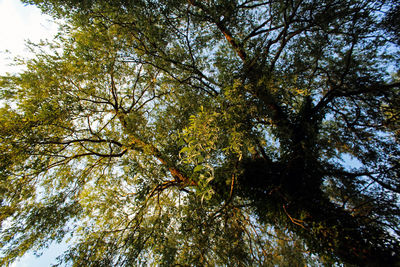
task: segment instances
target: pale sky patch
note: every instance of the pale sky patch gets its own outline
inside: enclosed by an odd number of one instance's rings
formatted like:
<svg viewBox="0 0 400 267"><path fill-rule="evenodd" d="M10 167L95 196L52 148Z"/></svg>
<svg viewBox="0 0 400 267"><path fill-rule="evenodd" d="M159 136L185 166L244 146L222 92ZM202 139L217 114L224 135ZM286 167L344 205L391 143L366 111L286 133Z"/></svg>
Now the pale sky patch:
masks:
<svg viewBox="0 0 400 267"><path fill-rule="evenodd" d="M0 75L3 75L7 72L14 72L18 70L18 68L8 66L12 61L12 57L19 56L28 57L28 51L25 46L26 40L30 40L34 42L38 42L45 39L51 39L56 34L58 26L52 20L50 16L44 15L36 6L27 6L23 4L18 0L0 0ZM7 49L10 53L6 53Z"/></svg>

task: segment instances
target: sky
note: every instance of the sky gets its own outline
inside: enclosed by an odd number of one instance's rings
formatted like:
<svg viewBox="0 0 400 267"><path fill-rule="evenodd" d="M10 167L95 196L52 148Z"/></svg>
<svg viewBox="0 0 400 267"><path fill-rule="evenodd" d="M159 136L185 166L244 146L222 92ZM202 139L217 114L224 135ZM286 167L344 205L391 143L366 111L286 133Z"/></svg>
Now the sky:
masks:
<svg viewBox="0 0 400 267"><path fill-rule="evenodd" d="M34 6L27 6L23 4L18 0L0 0L0 75L2 75L6 72L13 72L18 70L14 67L8 66L12 57L19 55L27 56L27 49L25 49L25 40L30 40L34 42L38 42L42 39L50 39L57 31L57 25L51 21L51 17L41 14L40 10ZM5 53L7 49L11 53Z"/></svg>
<svg viewBox="0 0 400 267"><path fill-rule="evenodd" d="M57 33L57 25L51 21L51 17L41 14L39 9L33 6L27 6L23 4L18 0L0 0L0 75L3 75L7 72L12 73L18 71L19 68L9 66L14 56L18 56L29 57L28 51L25 47L25 40L30 40L34 42L38 42L42 39L51 39ZM62 253L66 246L65 244L51 244L49 249L45 250L41 257L37 257L31 253L26 255L16 262L11 265L11 267L44 267L51 266L51 263L55 263L55 258ZM8 54L5 50L9 50Z"/></svg>

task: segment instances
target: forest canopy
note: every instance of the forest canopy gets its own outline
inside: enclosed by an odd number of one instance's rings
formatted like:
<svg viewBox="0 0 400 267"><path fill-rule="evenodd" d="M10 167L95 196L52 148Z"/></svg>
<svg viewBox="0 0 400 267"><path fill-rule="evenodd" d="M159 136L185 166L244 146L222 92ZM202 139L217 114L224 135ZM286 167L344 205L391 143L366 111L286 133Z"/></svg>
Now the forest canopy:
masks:
<svg viewBox="0 0 400 267"><path fill-rule="evenodd" d="M395 0L268 0L117 0L24 0L28 4L34 4L61 21L59 33L54 40L30 45L35 58L17 61L26 68L17 74L0 77L0 218L0 264L7 266L27 252L34 251L38 253L55 242L67 242L70 246L59 258L58 265L85 266L291 266L344 264L363 266L400 266L400 234L400 124L399 31L400 5Z"/></svg>

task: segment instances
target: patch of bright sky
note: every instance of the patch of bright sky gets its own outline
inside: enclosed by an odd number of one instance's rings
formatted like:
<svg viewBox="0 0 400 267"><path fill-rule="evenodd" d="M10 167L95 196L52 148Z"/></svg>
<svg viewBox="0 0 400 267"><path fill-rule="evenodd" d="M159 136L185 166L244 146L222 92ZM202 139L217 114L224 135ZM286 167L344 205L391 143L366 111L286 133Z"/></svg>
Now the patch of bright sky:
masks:
<svg viewBox="0 0 400 267"><path fill-rule="evenodd" d="M37 7L24 5L18 0L0 0L0 75L3 75L7 72L14 72L19 71L17 67L9 66L15 56L29 57L25 44L27 40L38 42L41 40L50 39L57 33L58 25L52 21L51 17L43 14L41 12Z"/></svg>
<svg viewBox="0 0 400 267"><path fill-rule="evenodd" d="M39 42L40 40L51 39L57 33L58 25L52 21L51 17L43 14L37 7L24 5L18 0L0 0L0 75L17 72L22 67L10 66L15 56L30 57L25 45L27 39L33 42ZM27 254L18 261L12 264L11 267L47 267L56 262L55 258L63 252L66 248L66 243L60 244L50 244L49 249L45 250L41 257L37 257L31 253Z"/></svg>

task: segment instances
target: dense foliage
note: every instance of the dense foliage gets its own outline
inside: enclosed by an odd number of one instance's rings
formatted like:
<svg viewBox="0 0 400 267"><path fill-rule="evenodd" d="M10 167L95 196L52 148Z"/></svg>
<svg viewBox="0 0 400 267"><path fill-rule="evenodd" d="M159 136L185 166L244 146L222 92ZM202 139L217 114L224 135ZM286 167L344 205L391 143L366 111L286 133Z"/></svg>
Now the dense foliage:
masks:
<svg viewBox="0 0 400 267"><path fill-rule="evenodd" d="M34 0L25 2L33 3L62 21L59 35L54 41L31 45L35 58L18 62L27 67L22 73L1 77L0 94L4 104L0 111L0 177L1 263L7 265L30 250L39 251L54 242L69 241L70 247L60 258L61 266L66 262L75 266L139 266L144 265L183 266L296 266L342 263L364 266L392 266L400 264L399 154L400 83L396 72L399 60L398 22L400 6L393 1L353 0L187 0L118 0Z"/></svg>

